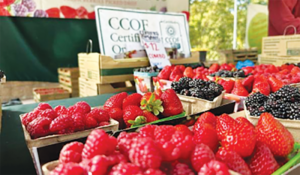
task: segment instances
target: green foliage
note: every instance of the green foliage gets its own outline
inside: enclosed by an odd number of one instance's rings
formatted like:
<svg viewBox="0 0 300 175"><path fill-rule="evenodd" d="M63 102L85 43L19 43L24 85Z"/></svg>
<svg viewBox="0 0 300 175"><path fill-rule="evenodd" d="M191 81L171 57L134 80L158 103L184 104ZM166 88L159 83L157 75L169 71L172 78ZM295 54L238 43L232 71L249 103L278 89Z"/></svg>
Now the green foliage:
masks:
<svg viewBox="0 0 300 175"><path fill-rule="evenodd" d="M208 59L217 59L219 56L218 51L232 48L233 35L234 7L234 0L191 0L190 3L190 36L191 44L192 48L204 48L209 50ZM245 40L246 25L247 11L247 6L249 3L262 4L267 4L267 0L238 0L238 20L237 43L238 48L244 48Z"/></svg>

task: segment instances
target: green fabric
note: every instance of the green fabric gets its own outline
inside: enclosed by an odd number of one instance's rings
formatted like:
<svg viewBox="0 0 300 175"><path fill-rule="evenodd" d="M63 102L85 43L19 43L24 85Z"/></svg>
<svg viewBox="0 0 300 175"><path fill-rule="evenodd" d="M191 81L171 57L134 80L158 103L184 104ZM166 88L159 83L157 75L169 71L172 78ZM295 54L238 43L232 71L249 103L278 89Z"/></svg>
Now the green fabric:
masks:
<svg viewBox="0 0 300 175"><path fill-rule="evenodd" d="M116 69L102 69L100 70L100 74L103 76L109 76L120 75L133 74L133 70L137 68L118 68Z"/></svg>
<svg viewBox="0 0 300 175"><path fill-rule="evenodd" d="M77 54L86 51L86 44L89 38L93 40L93 52L99 52L99 46L95 20L64 19L46 18L9 17L4 17L0 16L0 69L6 73L7 79L9 81L46 81L57 82L58 80L57 67L78 67L78 63Z"/></svg>
<svg viewBox="0 0 300 175"><path fill-rule="evenodd" d="M2 125L2 130L0 136L0 174L36 174L34 166L28 149L26 145L24 136L20 120L19 115L25 113L32 111L39 104L35 103L35 104L6 107L3 108ZM73 98L61 100L49 101L48 103L53 107L59 105L63 105L67 107L73 105L79 101L86 101L89 105L93 107L100 106L104 104L106 100L114 94L105 94L99 96L80 98Z"/></svg>

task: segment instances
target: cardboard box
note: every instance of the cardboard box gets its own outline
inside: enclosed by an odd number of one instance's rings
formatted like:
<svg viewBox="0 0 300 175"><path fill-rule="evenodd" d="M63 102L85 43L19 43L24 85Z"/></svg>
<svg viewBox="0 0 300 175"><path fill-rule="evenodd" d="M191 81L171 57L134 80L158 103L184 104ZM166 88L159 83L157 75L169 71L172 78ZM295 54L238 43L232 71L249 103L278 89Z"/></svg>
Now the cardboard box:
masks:
<svg viewBox="0 0 300 175"><path fill-rule="evenodd" d="M300 35L290 35L286 36L280 36L264 37L262 43L262 55L275 56L300 56Z"/></svg>
<svg viewBox="0 0 300 175"><path fill-rule="evenodd" d="M259 64L272 64L276 66L280 66L286 63L299 63L300 61L300 56L298 57L290 57L276 56L260 55L259 54L259 58L258 60Z"/></svg>

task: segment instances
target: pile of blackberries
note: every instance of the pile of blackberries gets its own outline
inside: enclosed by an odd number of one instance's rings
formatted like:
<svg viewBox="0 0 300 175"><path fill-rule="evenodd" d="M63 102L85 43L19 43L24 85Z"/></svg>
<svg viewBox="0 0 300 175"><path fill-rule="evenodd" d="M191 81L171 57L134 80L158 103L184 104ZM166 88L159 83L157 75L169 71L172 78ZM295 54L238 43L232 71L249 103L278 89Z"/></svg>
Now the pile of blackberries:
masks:
<svg viewBox="0 0 300 175"><path fill-rule="evenodd" d="M283 119L287 119L300 120L300 89L296 87L290 86L283 86L283 87L274 93L269 95L268 97L258 92L250 96L246 99L246 107L249 111L251 116L260 116L261 113L267 112L271 113L274 117Z"/></svg>
<svg viewBox="0 0 300 175"><path fill-rule="evenodd" d="M178 82L172 82L171 86L173 90L175 90L177 93L182 95L195 97L208 100L211 101L213 101L215 97L219 96L222 92L224 90L222 86L212 81L205 81L200 79L196 79L194 80L190 78L186 77L182 77Z"/></svg>
<svg viewBox="0 0 300 175"><path fill-rule="evenodd" d="M134 72L142 72L149 73L160 72L160 69L156 66L152 67L145 67L134 69Z"/></svg>
<svg viewBox="0 0 300 175"><path fill-rule="evenodd" d="M220 70L217 72L210 74L210 76L215 77L240 77L242 78L247 77L245 74L244 70L240 69L241 70L236 71Z"/></svg>

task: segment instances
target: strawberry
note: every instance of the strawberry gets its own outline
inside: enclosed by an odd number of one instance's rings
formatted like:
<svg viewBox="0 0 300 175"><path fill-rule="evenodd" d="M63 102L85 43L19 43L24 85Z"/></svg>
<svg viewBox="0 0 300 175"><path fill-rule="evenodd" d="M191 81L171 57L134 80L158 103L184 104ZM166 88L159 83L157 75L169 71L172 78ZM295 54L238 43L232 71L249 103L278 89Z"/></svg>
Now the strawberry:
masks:
<svg viewBox="0 0 300 175"><path fill-rule="evenodd" d="M165 66L159 73L157 77L160 79L169 80L170 75L172 71L172 67L170 66Z"/></svg>
<svg viewBox="0 0 300 175"><path fill-rule="evenodd" d="M237 122L232 118L226 114L222 114L221 116L217 117L216 127L217 133L219 140L220 140L225 136L225 132L230 129L234 128L237 124Z"/></svg>
<svg viewBox="0 0 300 175"><path fill-rule="evenodd" d="M182 113L183 111L183 107L181 102L176 93L173 89L168 89L162 94L161 99L163 103L163 110L164 108L163 114L165 117L177 115Z"/></svg>
<svg viewBox="0 0 300 175"><path fill-rule="evenodd" d="M156 89L154 92L154 93L160 100L162 93L163 93L161 89Z"/></svg>
<svg viewBox="0 0 300 175"><path fill-rule="evenodd" d="M173 165L172 175L194 175L194 173L187 164L176 162L175 165Z"/></svg>
<svg viewBox="0 0 300 175"><path fill-rule="evenodd" d="M206 112L202 114L201 114L197 120L195 124L193 129L194 131L198 129L199 128L201 128L204 123L206 123L210 124L215 128L216 128L216 124L217 120L216 116L210 112Z"/></svg>
<svg viewBox="0 0 300 175"><path fill-rule="evenodd" d="M279 80L276 78L272 76L271 75L268 79L269 84L271 88L271 89L272 92L276 92L278 90L283 86L284 86L284 83L280 80Z"/></svg>
<svg viewBox="0 0 300 175"><path fill-rule="evenodd" d="M221 139L221 145L224 147L237 152L241 157L247 157L251 155L254 149L256 141L256 137L254 128L244 124L238 124L230 128L224 132L223 136Z"/></svg>
<svg viewBox="0 0 300 175"><path fill-rule="evenodd" d="M112 108L109 112L109 114L110 118L111 118L118 121L119 123L119 128L122 129L126 128L123 118L123 110L119 108Z"/></svg>
<svg viewBox="0 0 300 175"><path fill-rule="evenodd" d="M175 67L172 71L169 78L170 81L178 81L180 78L184 76L181 70L179 69L181 68Z"/></svg>
<svg viewBox="0 0 300 175"><path fill-rule="evenodd" d="M9 10L8 12L5 8L1 7L1 3L0 6L0 16L11 16L9 12Z"/></svg>
<svg viewBox="0 0 300 175"><path fill-rule="evenodd" d="M251 75L247 77L242 81L242 84L247 90L249 93L252 89L252 86L255 78L253 77L255 76Z"/></svg>
<svg viewBox="0 0 300 175"><path fill-rule="evenodd" d="M154 93L149 92L147 93L142 97L141 102L141 109L146 110L150 112L153 112L155 116L156 115L157 115L164 110L162 106L162 102L160 98Z"/></svg>
<svg viewBox="0 0 300 175"><path fill-rule="evenodd" d="M196 144L201 144L201 143L205 144L210 147L211 150L216 150L219 143L218 141L218 137L216 129L210 124L208 123L203 123L201 126L201 127L195 129L194 131L194 135L193 139Z"/></svg>
<svg viewBox="0 0 300 175"><path fill-rule="evenodd" d="M121 163L119 164L114 166L110 172L109 175L137 175L142 174L142 172L139 167L139 166L132 163Z"/></svg>
<svg viewBox="0 0 300 175"><path fill-rule="evenodd" d="M252 93L257 92L261 92L263 94L268 96L270 93L270 86L267 79L265 77L261 76L257 77L254 81L253 86Z"/></svg>
<svg viewBox="0 0 300 175"><path fill-rule="evenodd" d="M38 117L33 120L27 125L27 130L30 134L33 139L49 135L50 133L49 128L50 122L51 124L51 119L48 118Z"/></svg>
<svg viewBox="0 0 300 175"><path fill-rule="evenodd" d="M234 87L231 93L235 95L242 96L248 96L249 94L248 92L242 84L240 80L237 80L235 83Z"/></svg>
<svg viewBox="0 0 300 175"><path fill-rule="evenodd" d="M15 2L15 0L3 0L1 1L0 2L0 7L5 7L9 6Z"/></svg>
<svg viewBox="0 0 300 175"><path fill-rule="evenodd" d="M198 171L198 175L230 175L228 167L223 163L215 160L211 160L211 161L203 165L199 172Z"/></svg>
<svg viewBox="0 0 300 175"><path fill-rule="evenodd" d="M81 162L81 156L84 145L80 142L72 142L70 143L65 145L62 149L59 156L59 161L61 164L71 162L77 163Z"/></svg>
<svg viewBox="0 0 300 175"><path fill-rule="evenodd" d="M159 152L159 150L154 141L150 138L134 138L132 144L131 148L129 152L129 158L131 162L135 164L144 169L152 168L155 169L159 168L161 164L162 158Z"/></svg>
<svg viewBox="0 0 300 175"><path fill-rule="evenodd" d="M176 65L175 68L177 67L182 71L180 72L184 72L186 68L184 65Z"/></svg>
<svg viewBox="0 0 300 175"><path fill-rule="evenodd" d="M194 169L195 170L198 172L199 172L202 166L207 163L211 161L211 160L215 160L215 157L213 152L207 145L203 144L198 144L195 148L191 156L191 162Z"/></svg>
<svg viewBox="0 0 300 175"><path fill-rule="evenodd" d="M235 82L236 81L231 80L225 81L227 80L220 79L216 81L218 82L217 83L223 86L223 87L226 92L227 93L231 93L232 90L234 86Z"/></svg>
<svg viewBox="0 0 300 175"><path fill-rule="evenodd" d="M279 166L271 152L267 145L263 143L258 141L255 148L254 152L250 159L249 163L249 167L253 175L267 174L271 174L276 171L279 167Z"/></svg>
<svg viewBox="0 0 300 175"><path fill-rule="evenodd" d="M195 73L194 73L192 68L191 67L187 67L183 73L184 76L186 77L193 78L195 75Z"/></svg>
<svg viewBox="0 0 300 175"><path fill-rule="evenodd" d="M89 135L84 146L82 153L82 159L90 159L97 155L109 155L113 153L116 147L117 143L117 142L116 138L113 137L108 135L104 130L98 129L97 130L93 130Z"/></svg>
<svg viewBox="0 0 300 175"><path fill-rule="evenodd" d="M221 161L225 163L228 167L229 168L234 171L243 175L251 175L251 172L247 164L243 159L237 152L229 150L224 148L220 148L216 154L216 159Z"/></svg>
<svg viewBox="0 0 300 175"><path fill-rule="evenodd" d="M68 6L61 6L60 9L65 18L75 18L77 16L77 12L76 9L73 8Z"/></svg>
<svg viewBox="0 0 300 175"><path fill-rule="evenodd" d="M243 67L242 70L244 70L246 76L247 75L250 73L252 73L253 69L254 71L253 67Z"/></svg>
<svg viewBox="0 0 300 175"><path fill-rule="evenodd" d="M143 95L136 93L134 93L126 97L123 101L123 105L122 106L124 110L127 106L132 105L137 106L139 107L141 102L142 96Z"/></svg>
<svg viewBox="0 0 300 175"><path fill-rule="evenodd" d="M80 6L80 7L76 9L77 15L79 18L86 18L88 14L88 12L86 8L82 6Z"/></svg>
<svg viewBox="0 0 300 175"><path fill-rule="evenodd" d="M144 114L143 115L143 110L136 106L127 106L123 111L123 119L127 127L131 127L131 125L137 125L141 124L145 122L143 117L139 117L139 116L143 116ZM136 119L138 116L139 118L136 121Z"/></svg>
<svg viewBox="0 0 300 175"><path fill-rule="evenodd" d="M88 19L95 19L95 12L94 11L89 13L88 14Z"/></svg>
<svg viewBox="0 0 300 175"><path fill-rule="evenodd" d="M47 9L46 12L47 13L49 18L60 18L60 12L59 8L49 8L51 9Z"/></svg>
<svg viewBox="0 0 300 175"><path fill-rule="evenodd" d="M292 74L290 75L296 75L300 72L300 68L296 66L294 67L293 67L290 73Z"/></svg>
<svg viewBox="0 0 300 175"><path fill-rule="evenodd" d="M193 133L187 126L182 124L177 124L179 125L175 125L174 127L176 131L180 131L184 133L186 135L191 135L192 137Z"/></svg>
<svg viewBox="0 0 300 175"><path fill-rule="evenodd" d="M114 108L118 108L122 109L123 104L123 100L129 95L125 92L124 92L117 94L111 97L105 102L104 106L103 106L105 110L110 111L110 109Z"/></svg>
<svg viewBox="0 0 300 175"><path fill-rule="evenodd" d="M102 155L98 155L94 157L89 161L87 170L93 175L105 175L109 166L109 162L106 156Z"/></svg>
<svg viewBox="0 0 300 175"><path fill-rule="evenodd" d="M74 127L73 129L74 123L74 122L72 118L70 117L72 116L66 115L62 115L60 116L59 116L52 121L50 125L50 131L53 133L63 134L70 133L74 132Z"/></svg>
<svg viewBox="0 0 300 175"><path fill-rule="evenodd" d="M201 74L197 74L192 78L195 79L203 79L203 75Z"/></svg>
<svg viewBox="0 0 300 175"><path fill-rule="evenodd" d="M248 120L244 117L239 117L235 119L239 124L242 124L247 125L253 128L254 129L255 129L254 125Z"/></svg>
<svg viewBox="0 0 300 175"><path fill-rule="evenodd" d="M225 63L221 65L219 70L226 70L231 71L232 69L233 68L226 63Z"/></svg>
<svg viewBox="0 0 300 175"><path fill-rule="evenodd" d="M146 119L146 123L150 123L155 121L158 120L159 120L159 118L151 113L151 112L144 110L143 113L143 115Z"/></svg>
<svg viewBox="0 0 300 175"><path fill-rule="evenodd" d="M59 164L54 170L50 172L50 175L88 175L88 172L82 167L78 164L76 163L71 162L69 163L63 164Z"/></svg>
<svg viewBox="0 0 300 175"><path fill-rule="evenodd" d="M266 144L270 149L274 155L275 156L279 156L286 157L293 149L294 143L294 139L290 132L277 120L274 118L272 114L268 113L262 113L260 117L257 126L256 125L257 140Z"/></svg>
<svg viewBox="0 0 300 175"><path fill-rule="evenodd" d="M218 71L220 69L220 65L217 63L215 63L211 65L209 69L209 72L213 73Z"/></svg>

